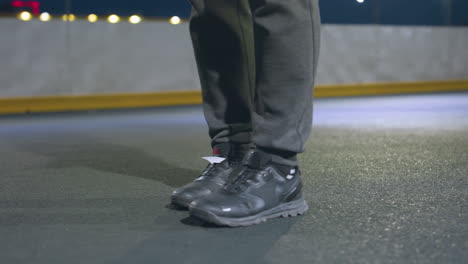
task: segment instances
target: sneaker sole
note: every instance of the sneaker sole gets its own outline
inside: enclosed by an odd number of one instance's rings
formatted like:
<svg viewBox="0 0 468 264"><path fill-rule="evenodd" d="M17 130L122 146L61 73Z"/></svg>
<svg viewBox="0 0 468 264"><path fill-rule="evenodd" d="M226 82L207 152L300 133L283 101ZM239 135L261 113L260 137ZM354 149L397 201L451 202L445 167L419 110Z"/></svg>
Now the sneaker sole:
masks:
<svg viewBox="0 0 468 264"><path fill-rule="evenodd" d="M240 218L230 218L218 216L212 213L200 210L196 208L190 208L190 215L194 217L198 218L204 221L218 225L224 226L235 227L247 226L259 224L265 222L270 219L281 217L292 217L304 214L308 209L307 203L304 199L300 199L295 201L281 204L271 209L264 211L252 216Z"/></svg>

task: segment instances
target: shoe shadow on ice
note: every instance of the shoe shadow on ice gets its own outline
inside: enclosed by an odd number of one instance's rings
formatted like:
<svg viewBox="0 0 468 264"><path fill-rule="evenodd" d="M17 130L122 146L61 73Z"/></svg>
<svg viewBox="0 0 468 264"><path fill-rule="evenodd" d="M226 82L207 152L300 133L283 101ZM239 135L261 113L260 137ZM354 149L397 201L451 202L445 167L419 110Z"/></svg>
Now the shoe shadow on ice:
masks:
<svg viewBox="0 0 468 264"><path fill-rule="evenodd" d="M218 225L204 221L200 219L190 216L180 220L180 222L188 226L200 227L207 228L227 228L227 226Z"/></svg>

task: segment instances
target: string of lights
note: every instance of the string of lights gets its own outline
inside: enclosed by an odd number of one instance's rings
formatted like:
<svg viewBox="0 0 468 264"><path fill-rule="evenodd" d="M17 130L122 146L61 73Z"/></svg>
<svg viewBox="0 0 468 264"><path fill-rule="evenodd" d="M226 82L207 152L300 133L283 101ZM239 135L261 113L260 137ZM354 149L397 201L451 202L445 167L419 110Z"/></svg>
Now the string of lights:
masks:
<svg viewBox="0 0 468 264"><path fill-rule="evenodd" d="M107 15L109 16L100 17L95 14L90 14L85 17L78 17L73 14L64 14L55 18L60 19L63 21L72 22L78 20L76 19L82 20L86 20L91 23L95 23L100 20L105 21L112 24L116 24L123 21L126 21L132 24L138 24L143 21L143 17L138 15L132 15L128 17L121 17L115 14ZM19 20L26 21L30 21L36 18L41 21L45 22L53 20L54 18L53 16L46 12L41 13L37 16L27 11L23 11L18 14L17 17ZM177 25L183 22L181 18L177 16L174 16L168 19L169 24Z"/></svg>

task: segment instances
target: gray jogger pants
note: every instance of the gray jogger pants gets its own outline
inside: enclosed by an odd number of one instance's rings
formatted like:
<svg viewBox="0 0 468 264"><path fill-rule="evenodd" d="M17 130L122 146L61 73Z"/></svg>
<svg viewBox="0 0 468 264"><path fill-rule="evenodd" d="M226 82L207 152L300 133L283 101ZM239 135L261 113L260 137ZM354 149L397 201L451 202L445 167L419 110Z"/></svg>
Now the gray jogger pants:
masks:
<svg viewBox="0 0 468 264"><path fill-rule="evenodd" d="M304 151L305 143L310 133L312 122L312 101L314 81L316 72L320 40L320 20L318 0L191 0L193 7L190 29L202 87L203 107L213 145L224 142L237 143L253 143L258 147L278 154L280 162L287 164L295 164L295 154Z"/></svg>

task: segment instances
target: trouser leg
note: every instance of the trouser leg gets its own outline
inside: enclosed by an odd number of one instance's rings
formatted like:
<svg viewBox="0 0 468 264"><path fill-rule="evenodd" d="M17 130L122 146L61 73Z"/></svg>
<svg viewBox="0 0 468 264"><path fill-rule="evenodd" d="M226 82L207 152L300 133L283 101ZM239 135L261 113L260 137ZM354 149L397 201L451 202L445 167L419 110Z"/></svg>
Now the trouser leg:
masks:
<svg viewBox="0 0 468 264"><path fill-rule="evenodd" d="M320 18L318 0L250 0L254 23L256 66L255 110L252 114L253 135L251 140L259 147L277 153L284 158L283 163L294 165L295 161L295 154L304 151L305 143L310 133L312 121L312 97L318 57L320 40Z"/></svg>
<svg viewBox="0 0 468 264"><path fill-rule="evenodd" d="M253 24L248 0L192 0L193 10L190 25L190 30L201 82L204 112L209 128L209 132L213 146L225 142L242 144L251 142L252 127L251 122L251 116L255 83L255 69Z"/></svg>
<svg viewBox="0 0 468 264"><path fill-rule="evenodd" d="M205 115L208 123L213 144L224 142L252 142L259 147L275 155L278 162L290 165L296 165L295 154L304 151L305 143L310 133L312 118L312 91L317 65L320 37L320 20L318 0L192 0L194 11L191 22L191 32L201 81Z"/></svg>

